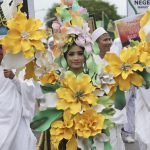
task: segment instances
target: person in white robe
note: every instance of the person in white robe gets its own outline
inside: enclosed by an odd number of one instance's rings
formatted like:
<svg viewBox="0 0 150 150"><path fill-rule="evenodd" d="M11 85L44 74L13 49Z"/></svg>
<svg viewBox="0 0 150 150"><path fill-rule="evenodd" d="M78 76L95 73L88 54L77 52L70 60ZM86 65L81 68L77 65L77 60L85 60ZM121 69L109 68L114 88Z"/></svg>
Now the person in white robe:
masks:
<svg viewBox="0 0 150 150"><path fill-rule="evenodd" d="M34 113L35 105L35 100L36 98L41 96L42 94L40 87L40 85L32 82L22 82L18 79L15 77L14 73L10 70L5 69L0 65L0 145L0 150L35 150L36 148L36 139L30 127L30 123ZM0 51L0 64L1 64L2 59L3 57L3 53L1 48Z"/></svg>
<svg viewBox="0 0 150 150"><path fill-rule="evenodd" d="M150 94L150 88L148 89L144 89L146 88L143 87L139 88L136 92L135 109L135 131L136 137L139 143L140 150L150 150L150 104L149 100Z"/></svg>
<svg viewBox="0 0 150 150"><path fill-rule="evenodd" d="M121 110L122 111L116 109L116 112L112 118L112 120L116 125L115 127L111 129L110 134L110 141L112 148L112 150L125 150L125 146L122 139L121 134L121 128L124 123L126 123L127 120L126 115L126 111L125 109ZM98 43L100 50L100 55L94 55L95 63L101 66L103 66L100 64L104 64L104 66L107 62L103 59L106 53L110 51L110 48L112 44L112 41L109 35L105 29L101 27L98 27L92 34L92 39L94 43L96 41Z"/></svg>

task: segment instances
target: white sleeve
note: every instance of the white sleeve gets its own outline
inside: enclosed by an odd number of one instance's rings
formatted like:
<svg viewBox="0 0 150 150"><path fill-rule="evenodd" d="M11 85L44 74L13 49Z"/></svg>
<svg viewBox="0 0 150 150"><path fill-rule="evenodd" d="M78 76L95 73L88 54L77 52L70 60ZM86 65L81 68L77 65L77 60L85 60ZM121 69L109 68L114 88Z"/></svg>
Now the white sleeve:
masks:
<svg viewBox="0 0 150 150"><path fill-rule="evenodd" d="M23 114L21 114L25 117L29 118L31 120L34 114L35 110L35 104L36 98L42 98L43 96L43 94L39 83L35 82L31 80L25 80L25 81L15 78L12 81L16 86L19 93L20 93L21 97L23 110Z"/></svg>

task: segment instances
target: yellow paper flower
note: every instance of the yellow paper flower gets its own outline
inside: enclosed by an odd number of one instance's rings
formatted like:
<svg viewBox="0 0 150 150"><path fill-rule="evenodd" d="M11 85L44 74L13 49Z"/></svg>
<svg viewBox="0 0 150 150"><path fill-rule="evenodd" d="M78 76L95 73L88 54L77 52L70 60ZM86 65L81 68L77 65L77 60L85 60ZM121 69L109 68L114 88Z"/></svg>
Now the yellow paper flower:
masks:
<svg viewBox="0 0 150 150"><path fill-rule="evenodd" d="M78 136L85 138L89 138L90 136L94 136L101 132L104 126L104 122L105 118L102 114L98 114L96 111L91 109L91 110L86 111L82 114L77 114L74 119L75 121L75 129L77 133Z"/></svg>
<svg viewBox="0 0 150 150"><path fill-rule="evenodd" d="M108 64L105 69L107 71L105 72L112 73L114 76L116 80L116 77L119 77L118 80L117 80L121 90L128 90L130 88L131 84L131 83L137 86L141 86L143 82L144 81L142 77L135 72L138 71L143 71L143 67L139 64L138 63L138 55L136 50L130 47L128 48L124 48L121 53L120 55L120 59L115 53L107 53L105 56L105 60L107 60L109 64ZM135 81L132 81L131 78L134 80Z"/></svg>
<svg viewBox="0 0 150 150"><path fill-rule="evenodd" d="M55 73L57 72L53 71L51 72L47 74L46 74L40 78L40 80L43 85L46 84L55 84L59 79L59 75Z"/></svg>
<svg viewBox="0 0 150 150"><path fill-rule="evenodd" d="M62 81L61 85L62 87L58 89L57 90L56 92L59 98L59 100L57 103L57 109L61 109L64 110L69 109L73 115L81 111L83 107L84 108L85 108L91 105L96 105L97 99L93 92L95 91L95 87L90 83L91 81L91 79L89 75L83 74L83 73L77 76L76 76L71 72L67 72L63 80Z"/></svg>
<svg viewBox="0 0 150 150"><path fill-rule="evenodd" d="M139 60L144 66L150 66L150 50L149 46L150 48L150 43L148 42L141 42L136 46L134 47L137 51L138 52Z"/></svg>
<svg viewBox="0 0 150 150"><path fill-rule="evenodd" d="M59 144L62 139L71 140L74 134L74 123L72 118L72 114L68 111L65 111L63 117L64 121L55 121L51 126L50 132L51 136L51 142L55 149L58 149Z"/></svg>
<svg viewBox="0 0 150 150"><path fill-rule="evenodd" d="M21 12L19 7L19 9L15 17L11 19L7 22L7 26L9 29L9 30L6 36L3 38L2 43L5 47L6 49L6 53L10 53L15 54L22 52L23 52L24 56L28 59L33 57L36 50L40 51L44 51L45 49L45 48L41 40L46 37L46 31L38 29L42 26L42 22L39 20L31 19L27 19L27 18L26 14Z"/></svg>
<svg viewBox="0 0 150 150"><path fill-rule="evenodd" d="M139 32L139 35L142 41L150 41L149 39L150 29L149 30L150 21L149 23L150 17L150 12L149 7L145 14L140 21L140 24L141 28Z"/></svg>

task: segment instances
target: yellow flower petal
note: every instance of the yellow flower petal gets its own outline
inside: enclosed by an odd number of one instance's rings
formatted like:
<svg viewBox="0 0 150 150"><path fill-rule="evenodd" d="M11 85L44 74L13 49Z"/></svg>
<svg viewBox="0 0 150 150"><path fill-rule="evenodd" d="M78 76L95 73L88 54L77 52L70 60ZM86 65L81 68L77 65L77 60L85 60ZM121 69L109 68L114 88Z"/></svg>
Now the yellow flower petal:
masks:
<svg viewBox="0 0 150 150"><path fill-rule="evenodd" d="M112 64L117 65L122 63L119 57L114 53L106 53L105 57L104 58L108 63Z"/></svg>
<svg viewBox="0 0 150 150"><path fill-rule="evenodd" d="M43 43L40 41L31 40L32 45L39 51L45 51L45 47Z"/></svg>
<svg viewBox="0 0 150 150"><path fill-rule="evenodd" d="M143 71L143 67L139 64L133 64L132 69L132 70L137 71L141 71L142 72Z"/></svg>
<svg viewBox="0 0 150 150"><path fill-rule="evenodd" d="M77 103L71 103L70 106L70 110L72 114L75 114L81 111L81 103L79 102L75 102Z"/></svg>
<svg viewBox="0 0 150 150"><path fill-rule="evenodd" d="M21 43L21 49L23 52L28 51L31 49L31 44L29 40L22 40Z"/></svg>
<svg viewBox="0 0 150 150"><path fill-rule="evenodd" d="M9 37L7 38L14 39L20 39L21 38L20 33L19 31L15 30L9 30L7 36Z"/></svg>
<svg viewBox="0 0 150 150"><path fill-rule="evenodd" d="M77 142L75 137L74 136L67 142L66 146L66 150L77 150Z"/></svg>
<svg viewBox="0 0 150 150"><path fill-rule="evenodd" d="M131 85L131 79L129 76L128 78L124 80L120 75L118 78L117 78L120 90L125 91L129 90L129 89Z"/></svg>
<svg viewBox="0 0 150 150"><path fill-rule="evenodd" d="M142 86L142 85L144 81L143 77L136 73L135 73L131 75L131 83L139 87Z"/></svg>

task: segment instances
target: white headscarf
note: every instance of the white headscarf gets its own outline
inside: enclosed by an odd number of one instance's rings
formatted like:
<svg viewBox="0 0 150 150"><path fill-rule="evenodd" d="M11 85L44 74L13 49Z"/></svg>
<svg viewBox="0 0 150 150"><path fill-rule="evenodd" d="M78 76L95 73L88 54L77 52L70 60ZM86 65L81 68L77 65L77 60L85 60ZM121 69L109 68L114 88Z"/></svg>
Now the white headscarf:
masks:
<svg viewBox="0 0 150 150"><path fill-rule="evenodd" d="M95 42L99 37L105 33L107 33L107 31L102 27L100 27L96 29L92 34L92 41Z"/></svg>

